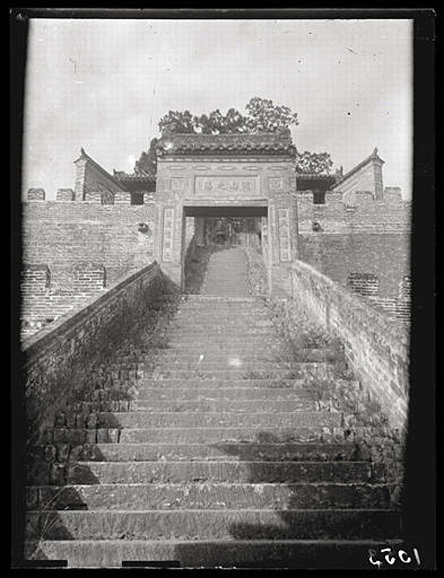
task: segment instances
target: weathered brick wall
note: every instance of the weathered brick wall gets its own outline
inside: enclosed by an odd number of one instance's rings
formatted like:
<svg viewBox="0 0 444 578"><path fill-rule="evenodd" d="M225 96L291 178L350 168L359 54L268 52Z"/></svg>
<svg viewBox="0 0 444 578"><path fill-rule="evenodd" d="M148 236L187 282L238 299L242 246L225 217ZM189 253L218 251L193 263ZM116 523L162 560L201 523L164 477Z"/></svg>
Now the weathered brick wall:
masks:
<svg viewBox="0 0 444 578"><path fill-rule="evenodd" d="M377 399L388 418L391 426L402 430L406 423L408 404L409 381L408 370L408 337L406 332L383 314L369 306L364 299L357 296L304 263L298 261L292 264L292 290L291 294L322 327L336 334L344 345L346 358L367 392Z"/></svg>
<svg viewBox="0 0 444 578"><path fill-rule="evenodd" d="M136 271L153 261L152 246L153 234L152 205L105 205L87 202L78 203L58 200L46 202L29 202L23 204L23 247L22 308L21 312L23 335L30 335L66 312L80 307L91 296L102 290L106 283L113 283L130 271Z"/></svg>
<svg viewBox="0 0 444 578"><path fill-rule="evenodd" d="M326 205L314 205L311 192L298 192L299 237L300 259L344 286L348 285L350 275L361 274L371 274L376 276L378 289L373 303L390 311L397 308L399 288L404 276L408 276L410 269L410 245L411 205L400 198L399 189L389 189L383 200L375 201L364 193L358 193L346 203L339 193L326 193Z"/></svg>
<svg viewBox="0 0 444 578"><path fill-rule="evenodd" d="M109 282L113 282L123 274L131 270L136 270L152 262L153 220L153 205L102 205L88 202L76 203L49 201L42 203L23 203L23 263L42 263L48 265L52 274L52 284L54 289L68 283L73 274L73 268L80 262L88 262L99 263L105 267ZM148 225L147 230L139 230L141 222Z"/></svg>
<svg viewBox="0 0 444 578"><path fill-rule="evenodd" d="M30 426L37 431L53 420L55 412L71 398L79 388L88 387L88 377L95 364L107 351L112 353L113 347L138 326L142 324L151 302L164 293L166 279L156 262L140 271L129 275L112 287L106 289L102 295L90 299L85 306L78 311L61 318L35 335L30 337L23 342L25 391Z"/></svg>
<svg viewBox="0 0 444 578"><path fill-rule="evenodd" d="M25 265L22 272L21 287L22 298L21 317L22 328L21 333L23 338L29 336L67 312L80 307L92 296L103 290L106 282L106 273L103 265L91 263L79 263L74 268L73 277L68 285L53 289L51 282L51 272L47 265L35 264Z"/></svg>

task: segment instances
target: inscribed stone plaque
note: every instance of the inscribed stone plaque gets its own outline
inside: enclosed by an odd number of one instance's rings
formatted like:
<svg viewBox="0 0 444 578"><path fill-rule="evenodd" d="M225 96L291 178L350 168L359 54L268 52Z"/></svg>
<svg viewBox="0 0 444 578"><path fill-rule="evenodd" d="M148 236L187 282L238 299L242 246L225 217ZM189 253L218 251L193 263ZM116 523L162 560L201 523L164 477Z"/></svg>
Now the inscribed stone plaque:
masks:
<svg viewBox="0 0 444 578"><path fill-rule="evenodd" d="M164 208L163 234L162 257L162 261L172 261L173 240L174 232L174 208Z"/></svg>
<svg viewBox="0 0 444 578"><path fill-rule="evenodd" d="M246 196L257 196L259 192L258 176L224 176L196 176L194 190L196 195L211 196L241 195Z"/></svg>
<svg viewBox="0 0 444 578"><path fill-rule="evenodd" d="M280 261L291 261L291 253L290 230L289 209L278 209L278 220L279 242L279 253Z"/></svg>

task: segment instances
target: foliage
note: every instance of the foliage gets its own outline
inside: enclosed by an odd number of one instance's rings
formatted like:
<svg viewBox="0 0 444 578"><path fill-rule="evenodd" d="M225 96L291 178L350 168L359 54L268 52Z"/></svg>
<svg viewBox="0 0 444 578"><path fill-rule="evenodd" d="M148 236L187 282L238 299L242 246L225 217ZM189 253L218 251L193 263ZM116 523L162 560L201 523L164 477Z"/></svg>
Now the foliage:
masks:
<svg viewBox="0 0 444 578"><path fill-rule="evenodd" d="M328 152L316 153L308 151L301 152L303 153L298 152L298 173L303 174L330 174L333 163Z"/></svg>
<svg viewBox="0 0 444 578"><path fill-rule="evenodd" d="M143 151L138 161L136 161L134 172L137 175L146 175L155 176L157 171L157 160L156 147L158 142L158 138L153 138L151 141L147 152Z"/></svg>
<svg viewBox="0 0 444 578"><path fill-rule="evenodd" d="M248 115L247 125L251 133L270 132L279 132L289 127L289 126L298 124L297 113L292 113L291 109L285 106L275 105L272 100L253 97L246 106Z"/></svg>
<svg viewBox="0 0 444 578"><path fill-rule="evenodd" d="M272 100L254 97L245 106L246 114L242 114L237 109L231 108L224 114L218 109L207 114L193 115L189 110L181 111L170 111L160 119L158 126L162 136L179 133L192 134L208 134L212 135L223 134L256 134L264 132L280 132L298 125L298 114L291 111L289 107L275 104ZM305 151L298 155L298 172L304 174L329 174L333 164L329 154L325 152L315 153ZM135 173L155 176L157 165L156 152L157 138L153 138L150 143L148 151L142 152L135 166Z"/></svg>

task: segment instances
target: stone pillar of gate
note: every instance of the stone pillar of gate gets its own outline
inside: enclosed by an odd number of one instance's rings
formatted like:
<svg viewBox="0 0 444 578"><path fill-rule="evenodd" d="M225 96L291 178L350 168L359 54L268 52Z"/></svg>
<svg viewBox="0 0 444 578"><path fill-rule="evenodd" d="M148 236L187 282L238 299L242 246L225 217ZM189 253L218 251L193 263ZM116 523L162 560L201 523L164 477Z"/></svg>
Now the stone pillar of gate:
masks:
<svg viewBox="0 0 444 578"><path fill-rule="evenodd" d="M207 209L215 216L218 210L242 211L242 215L261 216L266 227L267 253L264 257L269 271L269 288L271 293L278 294L287 288L290 281L289 266L298 255L297 230L296 175L295 169L296 153L289 130L281 133L214 135L180 134L165 136L159 140L157 151L158 156L155 207L154 254L162 269L172 280L181 286L183 275L183 261L186 251L184 229L185 215L197 216ZM195 233L199 237L202 233L197 228Z"/></svg>

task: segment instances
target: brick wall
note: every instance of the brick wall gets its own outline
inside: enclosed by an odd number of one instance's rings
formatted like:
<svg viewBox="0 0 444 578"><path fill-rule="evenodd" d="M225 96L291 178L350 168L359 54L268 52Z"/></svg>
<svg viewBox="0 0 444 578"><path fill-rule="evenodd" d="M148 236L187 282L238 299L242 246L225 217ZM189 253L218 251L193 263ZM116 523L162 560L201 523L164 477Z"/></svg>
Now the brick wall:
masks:
<svg viewBox="0 0 444 578"><path fill-rule="evenodd" d="M352 293L306 264L298 261L291 266L292 274L292 289L291 294L318 323L338 336L344 345L346 358L367 392L376 398L389 419L391 426L402 430L406 423L407 416L409 384L408 377L408 337L406 332L385 315L369 306L365 300Z"/></svg>
<svg viewBox="0 0 444 578"><path fill-rule="evenodd" d="M140 269L153 261L152 248L152 205L129 206L125 205L105 205L85 202L79 203L58 201L23 203L23 245L22 308L21 315L23 336L30 335L67 312L82 306L90 296L102 290L106 283L113 283L128 272Z"/></svg>
<svg viewBox="0 0 444 578"><path fill-rule="evenodd" d="M136 270L152 262L153 205L103 205L85 202L75 203L48 201L43 203L24 203L22 232L23 246L23 262L28 263L44 263L50 268L52 276L52 285L54 289L65 285L72 276L72 268L80 262L100 263L106 269L109 282L114 282L122 275L131 270ZM149 226L145 231L139 230L141 222Z"/></svg>
<svg viewBox="0 0 444 578"><path fill-rule="evenodd" d="M348 284L350 276L375 275L377 283L377 294L373 290L374 302L390 311L398 299L399 284L404 276L408 275L410 270L410 244L411 204L402 200L399 189L389 189L384 199L376 201L364 193L355 193L352 205L350 197L346 203L339 193L326 193L326 205L314 205L311 192L298 192L299 237L300 259L344 286Z"/></svg>
<svg viewBox="0 0 444 578"><path fill-rule="evenodd" d="M102 295L90 299L85 306L75 313L69 313L35 335L30 337L23 343L25 387L28 417L34 428L40 428L51 422L56 411L73 396L77 388L88 386L88 376L94 365L95 360L100 359L106 349L112 351L114 344L120 342L129 332L142 323L151 300L158 298L164 291L165 279L158 265L154 263L140 271L129 275L113 286L106 289Z"/></svg>

